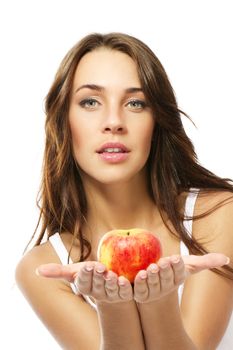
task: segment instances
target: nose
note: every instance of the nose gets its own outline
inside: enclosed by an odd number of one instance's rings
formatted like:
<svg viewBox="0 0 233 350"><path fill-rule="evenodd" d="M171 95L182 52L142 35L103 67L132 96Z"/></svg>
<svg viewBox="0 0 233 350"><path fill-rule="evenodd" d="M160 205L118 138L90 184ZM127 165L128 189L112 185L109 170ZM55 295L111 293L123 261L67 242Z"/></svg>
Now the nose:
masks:
<svg viewBox="0 0 233 350"><path fill-rule="evenodd" d="M112 111L108 111L108 115L104 120L102 127L102 131L105 133L110 133L115 134L119 133L121 134L126 133L126 126L124 117L121 115L120 111L114 110L110 110Z"/></svg>

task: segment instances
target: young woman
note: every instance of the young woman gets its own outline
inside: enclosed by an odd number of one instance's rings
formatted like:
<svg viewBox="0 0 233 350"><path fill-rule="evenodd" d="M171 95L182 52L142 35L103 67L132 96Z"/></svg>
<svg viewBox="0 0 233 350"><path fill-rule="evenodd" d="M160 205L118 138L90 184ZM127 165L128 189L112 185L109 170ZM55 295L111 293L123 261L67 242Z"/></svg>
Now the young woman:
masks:
<svg viewBox="0 0 233 350"><path fill-rule="evenodd" d="M118 33L111 33L106 35L90 34L71 49L62 62L46 100L46 140L41 188L40 207L41 230L34 247L21 259L16 270L16 279L19 286L39 317L64 349L144 350L171 349L232 349L228 338L233 299L233 272L231 262L233 258L233 187L230 179L221 179L199 164L192 144L182 127L181 116L171 85L161 64L154 54L144 43L133 37ZM128 229L135 227L144 228L152 232L160 239L163 249L163 256L158 262L139 272L135 278L133 285L124 277L107 270L97 259L98 244L104 233L113 229Z"/></svg>

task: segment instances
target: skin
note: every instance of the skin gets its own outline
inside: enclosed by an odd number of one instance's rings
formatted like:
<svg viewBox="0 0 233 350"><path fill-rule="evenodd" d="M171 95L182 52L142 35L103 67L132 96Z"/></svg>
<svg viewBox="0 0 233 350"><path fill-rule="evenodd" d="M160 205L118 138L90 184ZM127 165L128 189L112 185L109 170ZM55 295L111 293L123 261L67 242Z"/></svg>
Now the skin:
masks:
<svg viewBox="0 0 233 350"><path fill-rule="evenodd" d="M233 305L233 281L224 279L208 269L221 266L233 259L232 217L233 213L233 204L230 200L222 207L210 215L193 223L193 236L203 242L206 249L214 253L200 257L194 256L180 257L180 243L169 232L148 192L146 184L146 163L149 153L153 128L156 124L149 106L131 101L139 100L145 102L145 97L141 91L126 93L127 89L134 87L141 88L135 63L130 57L120 52L102 49L86 54L80 62L75 74L70 104L69 116L74 154L81 172L88 203L87 224L83 228L84 235L90 240L93 250L87 261L80 263L62 266L50 243L46 242L34 248L22 259L17 268L16 277L19 286L37 314L62 346L67 349L119 349L119 342L122 350L132 347L136 350L173 349L215 349L226 329ZM133 288L127 279L106 270L105 266L99 263L96 256L98 243L105 232L118 228L125 229L134 227L145 227L159 236L163 249L164 255L158 262L139 272L135 279ZM127 160L117 164L106 163L100 159L96 151L104 142L112 141L124 143L131 151ZM194 215L204 213L222 200L230 197L231 193L223 192L198 196ZM81 295L77 296L72 292L68 282L74 282L81 294L93 297L97 306L97 313L84 301ZM65 232L60 235L68 250L72 238L70 234ZM185 281L181 306L178 303L177 290L179 285ZM79 245L77 241L71 253L72 261L79 253ZM101 86L102 89L79 88L88 84ZM183 193L179 199L181 208L183 208L187 193ZM88 329L92 329L91 338Z"/></svg>
<svg viewBox="0 0 233 350"><path fill-rule="evenodd" d="M142 106L142 103L146 103L145 97L142 91L130 93L125 90L132 88L141 88L137 75L135 64L129 56L115 51L105 50L102 49L85 55L78 65L74 78L73 94L70 107L69 118L72 136L75 157L79 166L82 170L82 178L86 186L90 182L95 182L95 186L101 189L107 185L117 185L131 181L144 182L145 173L144 169L150 150L152 134L155 122L151 110L148 106ZM105 163L100 158L96 152L105 142L121 142L131 151L129 159L125 162L114 164ZM118 70L112 70L113 64L120 68ZM88 84L97 86L92 88L84 87ZM98 70L94 67L98 66Z"/></svg>
<svg viewBox="0 0 233 350"><path fill-rule="evenodd" d="M94 298L98 303L102 302L122 302L134 299L139 303L145 303L158 300L171 293L176 290L179 285L183 283L189 274L193 274L209 268L221 266L229 263L229 259L224 254L216 253L210 253L200 257L190 255L182 258L176 255L159 259L158 264L150 264L146 270L142 270L136 275L133 288L130 282L123 276L118 276L112 271L106 269L105 265L95 261L91 261L70 265L63 266L58 264L41 265L37 270L37 274L45 277L56 278L63 278L70 282L74 282L77 288L80 293Z"/></svg>

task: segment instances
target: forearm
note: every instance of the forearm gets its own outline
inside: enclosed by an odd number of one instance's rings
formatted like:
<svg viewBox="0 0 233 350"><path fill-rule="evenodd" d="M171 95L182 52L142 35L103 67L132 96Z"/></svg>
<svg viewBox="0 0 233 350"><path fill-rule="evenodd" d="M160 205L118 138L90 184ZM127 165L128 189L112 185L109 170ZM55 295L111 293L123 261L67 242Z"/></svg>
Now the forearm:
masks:
<svg viewBox="0 0 233 350"><path fill-rule="evenodd" d="M183 326L179 305L177 293L176 292L166 297L165 297L158 301L154 301L146 303L139 303L138 308L141 321L141 325L144 336L145 348L147 350L165 350L169 349L178 350L198 350L186 332Z"/></svg>
<svg viewBox="0 0 233 350"><path fill-rule="evenodd" d="M98 318L100 326L101 334L101 350L127 350L131 349L138 350L145 350L143 335L141 328L140 320L138 311L136 303L133 300L128 302L110 303L97 303Z"/></svg>

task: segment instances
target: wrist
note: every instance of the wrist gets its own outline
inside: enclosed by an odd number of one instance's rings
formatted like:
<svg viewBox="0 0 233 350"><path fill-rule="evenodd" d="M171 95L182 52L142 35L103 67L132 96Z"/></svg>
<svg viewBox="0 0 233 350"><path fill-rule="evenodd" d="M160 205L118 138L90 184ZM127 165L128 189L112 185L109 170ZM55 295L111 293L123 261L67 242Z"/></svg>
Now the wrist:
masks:
<svg viewBox="0 0 233 350"><path fill-rule="evenodd" d="M179 303L178 292L175 291L161 298L161 299L145 303L138 303L138 310L144 336L145 348L149 350L157 348L160 349L195 349L195 347L185 330L182 320ZM152 323L154 327L150 327Z"/></svg>
<svg viewBox="0 0 233 350"><path fill-rule="evenodd" d="M103 347L103 349L109 349L113 350L117 349L128 350L126 349L144 350L144 343L138 311L136 304L134 300L128 301L111 302L101 301L96 301L98 319L100 328Z"/></svg>
<svg viewBox="0 0 233 350"><path fill-rule="evenodd" d="M125 301L126 300L122 301L111 302L107 301L100 301L96 300L96 306L98 310L124 310L129 307L136 306L136 302L132 299L133 300Z"/></svg>
<svg viewBox="0 0 233 350"><path fill-rule="evenodd" d="M137 305L139 310L142 309L154 310L154 308L161 309L171 307L179 307L178 291L176 290L174 290L174 291L166 295L161 298L150 301L142 302L137 302Z"/></svg>

